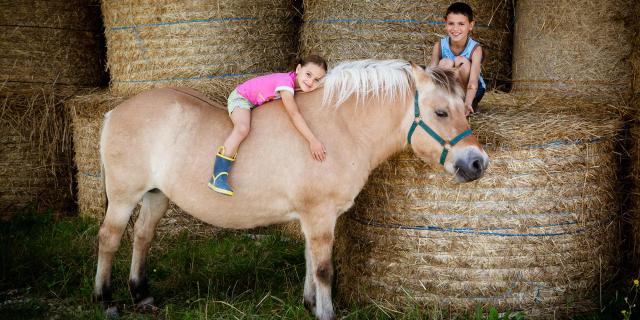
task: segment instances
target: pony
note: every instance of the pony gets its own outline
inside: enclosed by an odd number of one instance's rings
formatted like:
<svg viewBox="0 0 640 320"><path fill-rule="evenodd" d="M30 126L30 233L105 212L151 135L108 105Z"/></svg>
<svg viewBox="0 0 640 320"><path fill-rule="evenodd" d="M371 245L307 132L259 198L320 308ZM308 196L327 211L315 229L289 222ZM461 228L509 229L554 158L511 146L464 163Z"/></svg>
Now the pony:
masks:
<svg viewBox="0 0 640 320"><path fill-rule="evenodd" d="M98 235L99 246L94 296L105 305L107 313L117 313L116 307L111 305L111 278L112 260L135 206L142 200L141 210L134 227L133 248L128 286L137 307L153 307L154 300L149 292L145 272L145 261L157 224L166 211L170 200L191 215L209 224L223 228L248 228L299 220L305 241L306 268L303 298L304 305L318 319L335 319L331 290L333 275L332 252L336 219L351 207L373 169L395 153L409 146L415 154L427 163L439 164L461 183L481 178L489 164L488 156L472 134L465 116L462 91L454 71L435 67L426 69L403 60L363 60L339 64L327 74L322 89L294 95L301 113L328 150L325 162L314 161L309 153L304 138L298 133L286 114L281 101L273 101L252 110L252 132L242 144L232 177L237 193L231 197L212 192L206 183L213 166L211 157L233 126L223 108L194 90L179 88L162 88L146 91L125 101L105 115L100 140L100 150L104 183L108 204Z"/></svg>

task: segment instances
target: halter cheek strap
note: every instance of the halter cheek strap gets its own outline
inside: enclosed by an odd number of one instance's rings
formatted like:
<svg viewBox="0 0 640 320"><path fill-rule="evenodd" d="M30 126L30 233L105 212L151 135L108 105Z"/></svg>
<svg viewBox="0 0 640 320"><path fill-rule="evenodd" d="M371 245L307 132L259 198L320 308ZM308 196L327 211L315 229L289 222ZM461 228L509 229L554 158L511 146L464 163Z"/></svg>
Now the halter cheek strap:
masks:
<svg viewBox="0 0 640 320"><path fill-rule="evenodd" d="M444 165L449 149L466 137L472 134L472 130L468 129L459 134L450 141L446 141L427 125L422 119L420 114L419 103L419 96L417 90L415 94L414 105L414 113L415 117L413 122L408 133L407 139L409 144L411 144L411 139L414 132L418 125L422 128L443 147L443 150L440 157L440 164Z"/></svg>

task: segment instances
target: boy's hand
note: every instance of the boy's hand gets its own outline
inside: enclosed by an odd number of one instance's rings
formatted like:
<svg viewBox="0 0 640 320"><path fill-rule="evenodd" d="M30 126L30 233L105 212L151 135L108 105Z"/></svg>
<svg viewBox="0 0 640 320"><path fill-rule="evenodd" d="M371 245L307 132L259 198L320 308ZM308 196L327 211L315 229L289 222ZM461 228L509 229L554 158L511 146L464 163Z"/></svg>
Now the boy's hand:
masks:
<svg viewBox="0 0 640 320"><path fill-rule="evenodd" d="M474 113L473 107L472 104L466 104L465 102L465 115L468 116L472 113Z"/></svg>
<svg viewBox="0 0 640 320"><path fill-rule="evenodd" d="M313 159L319 161L324 161L326 157L326 149L324 145L319 140L315 139L309 142L309 146Z"/></svg>

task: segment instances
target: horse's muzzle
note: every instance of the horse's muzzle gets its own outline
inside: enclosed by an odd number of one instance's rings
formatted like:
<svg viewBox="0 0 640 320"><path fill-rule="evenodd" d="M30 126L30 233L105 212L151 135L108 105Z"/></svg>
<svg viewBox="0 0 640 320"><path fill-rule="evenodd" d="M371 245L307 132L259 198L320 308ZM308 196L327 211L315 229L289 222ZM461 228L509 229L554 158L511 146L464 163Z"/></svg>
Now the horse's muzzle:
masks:
<svg viewBox="0 0 640 320"><path fill-rule="evenodd" d="M488 167L489 163L488 157L482 152L467 152L466 155L460 158L455 161L454 168L456 173L456 177L459 182L468 182L473 181L480 178L484 173Z"/></svg>

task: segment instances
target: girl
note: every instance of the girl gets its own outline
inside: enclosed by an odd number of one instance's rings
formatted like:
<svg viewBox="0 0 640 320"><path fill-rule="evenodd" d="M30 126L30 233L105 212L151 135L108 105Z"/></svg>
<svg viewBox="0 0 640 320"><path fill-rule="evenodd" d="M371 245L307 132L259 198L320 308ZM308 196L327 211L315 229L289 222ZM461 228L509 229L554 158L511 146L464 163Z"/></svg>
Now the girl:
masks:
<svg viewBox="0 0 640 320"><path fill-rule="evenodd" d="M294 92L298 89L304 92L309 92L318 88L321 80L327 72L327 62L321 57L314 54L301 60L294 71L286 73L275 73L257 77L240 84L230 95L228 99L228 111L234 127L222 146L218 147L214 165L213 174L208 183L209 188L217 192L230 196L234 194L228 182L228 175L240 144L246 137L250 131L251 109L275 99L281 99L288 115L296 128L308 142L312 157L319 161L324 161L326 154L326 150L323 144L314 135L301 115L294 99Z"/></svg>

